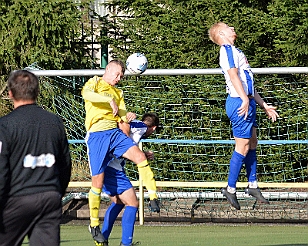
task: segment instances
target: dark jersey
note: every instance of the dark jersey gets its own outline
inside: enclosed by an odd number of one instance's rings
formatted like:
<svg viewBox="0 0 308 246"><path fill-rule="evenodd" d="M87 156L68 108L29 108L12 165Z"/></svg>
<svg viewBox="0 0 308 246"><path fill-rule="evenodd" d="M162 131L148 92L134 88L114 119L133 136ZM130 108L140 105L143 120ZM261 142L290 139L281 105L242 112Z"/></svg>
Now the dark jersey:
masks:
<svg viewBox="0 0 308 246"><path fill-rule="evenodd" d="M62 120L58 116L43 109L35 104L31 104L18 107L7 115L0 118L0 201L6 197L26 195L47 191L59 191L63 196L70 180L71 170L71 161L68 143Z"/></svg>

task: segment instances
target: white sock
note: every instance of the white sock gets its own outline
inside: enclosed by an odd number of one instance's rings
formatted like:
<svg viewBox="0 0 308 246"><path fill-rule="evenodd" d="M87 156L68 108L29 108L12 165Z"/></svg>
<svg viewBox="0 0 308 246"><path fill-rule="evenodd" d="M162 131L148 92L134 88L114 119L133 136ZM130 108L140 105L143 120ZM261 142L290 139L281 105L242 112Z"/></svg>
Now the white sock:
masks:
<svg viewBox="0 0 308 246"><path fill-rule="evenodd" d="M254 182L248 182L249 188L258 188L258 186L257 181L252 181Z"/></svg>
<svg viewBox="0 0 308 246"><path fill-rule="evenodd" d="M232 194L235 194L236 190L237 189L229 186L227 186L227 191Z"/></svg>

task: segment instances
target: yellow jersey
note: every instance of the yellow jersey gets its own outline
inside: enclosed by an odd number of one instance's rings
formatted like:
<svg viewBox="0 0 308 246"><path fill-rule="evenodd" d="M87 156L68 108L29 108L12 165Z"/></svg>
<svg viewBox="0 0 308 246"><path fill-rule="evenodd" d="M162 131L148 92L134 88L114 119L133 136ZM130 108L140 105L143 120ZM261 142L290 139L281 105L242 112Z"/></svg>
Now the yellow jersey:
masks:
<svg viewBox="0 0 308 246"><path fill-rule="evenodd" d="M123 91L105 82L101 77L95 76L88 80L83 87L81 93L83 97L85 103L85 107L86 115L85 122L86 130L89 132L94 132L107 130L117 128L117 123L122 120L127 122L126 115L127 111L125 105ZM113 111L110 105L110 102L113 98L119 108L118 115L114 116Z"/></svg>

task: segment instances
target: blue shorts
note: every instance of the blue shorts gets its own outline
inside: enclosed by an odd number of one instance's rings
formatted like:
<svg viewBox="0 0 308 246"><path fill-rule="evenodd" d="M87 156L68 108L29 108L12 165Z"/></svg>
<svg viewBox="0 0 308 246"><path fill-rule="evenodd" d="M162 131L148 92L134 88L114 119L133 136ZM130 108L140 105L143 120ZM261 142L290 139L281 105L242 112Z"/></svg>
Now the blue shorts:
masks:
<svg viewBox="0 0 308 246"><path fill-rule="evenodd" d="M123 170L121 171L110 167L106 167L105 171L103 187L103 192L104 192L110 196L120 195L121 194L125 191L133 187L129 179Z"/></svg>
<svg viewBox="0 0 308 246"><path fill-rule="evenodd" d="M87 149L90 168L91 176L94 176L103 173L109 162L114 158L119 158L131 147L136 145L131 138L125 135L120 129L116 128L114 129L97 132L91 132L87 133L86 139Z"/></svg>
<svg viewBox="0 0 308 246"><path fill-rule="evenodd" d="M239 138L251 138L252 136L253 131L253 127L257 127L256 114L256 103L254 98L248 99L250 100L248 114L248 115L245 121L244 116L238 116L238 107L239 109L242 103L242 99L238 97L232 97L228 96L226 102L226 112L232 124L233 136Z"/></svg>

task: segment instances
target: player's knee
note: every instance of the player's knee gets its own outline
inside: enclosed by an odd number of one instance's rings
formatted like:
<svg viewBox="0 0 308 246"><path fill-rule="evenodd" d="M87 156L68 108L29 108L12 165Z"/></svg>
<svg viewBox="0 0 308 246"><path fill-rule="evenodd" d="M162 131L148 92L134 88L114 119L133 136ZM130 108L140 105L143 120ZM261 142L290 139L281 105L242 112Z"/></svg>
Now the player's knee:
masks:
<svg viewBox="0 0 308 246"><path fill-rule="evenodd" d="M139 201L137 200L134 201L133 200L129 206L135 207L138 208L139 206Z"/></svg>
<svg viewBox="0 0 308 246"><path fill-rule="evenodd" d="M146 155L139 149L140 148L136 146L132 146L130 149L123 154L123 157L128 159L136 164L137 164L145 160L146 160Z"/></svg>
<svg viewBox="0 0 308 246"><path fill-rule="evenodd" d="M148 159L146 158L145 154L141 151L137 154L139 155L138 158L135 163L138 164Z"/></svg>
<svg viewBox="0 0 308 246"><path fill-rule="evenodd" d="M94 176L93 175L91 179L92 181L92 185L93 187L101 189L103 185L104 177L104 173L99 174Z"/></svg>
<svg viewBox="0 0 308 246"><path fill-rule="evenodd" d="M134 150L134 153L132 157L133 158L132 161L136 163L137 164L138 164L146 160L147 160L146 156L143 151L142 151L138 148Z"/></svg>

